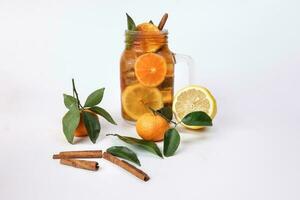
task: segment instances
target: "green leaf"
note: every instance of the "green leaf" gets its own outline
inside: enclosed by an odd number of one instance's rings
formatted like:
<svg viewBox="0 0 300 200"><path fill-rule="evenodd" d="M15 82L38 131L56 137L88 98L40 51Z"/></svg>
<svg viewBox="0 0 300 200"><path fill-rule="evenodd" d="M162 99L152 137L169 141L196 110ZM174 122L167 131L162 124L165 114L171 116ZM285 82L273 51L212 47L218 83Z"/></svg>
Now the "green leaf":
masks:
<svg viewBox="0 0 300 200"><path fill-rule="evenodd" d="M100 103L102 100L104 93L105 88L100 88L102 89L99 89L90 94L87 99L84 105L84 107L92 107Z"/></svg>
<svg viewBox="0 0 300 200"><path fill-rule="evenodd" d="M96 143L96 141L99 135L101 127L97 116L96 115L86 111L83 111L82 117L83 115L83 121L86 127L88 134L88 135L90 139L93 143Z"/></svg>
<svg viewBox="0 0 300 200"><path fill-rule="evenodd" d="M165 156L170 157L168 156L173 156L178 148L180 143L180 136L178 132L175 128L171 128L167 130L164 136L164 144L163 151Z"/></svg>
<svg viewBox="0 0 300 200"><path fill-rule="evenodd" d="M135 34L134 34L130 32L126 32L126 49L130 49L135 38ZM136 30L136 26L134 21L126 12L127 20L127 27L128 31L134 31Z"/></svg>
<svg viewBox="0 0 300 200"><path fill-rule="evenodd" d="M136 26L134 21L126 12L127 20L127 26L128 30L135 30L136 28Z"/></svg>
<svg viewBox="0 0 300 200"><path fill-rule="evenodd" d="M135 34L130 33L126 33L126 42L125 40L126 44L126 48L127 50L131 48L135 38Z"/></svg>
<svg viewBox="0 0 300 200"><path fill-rule="evenodd" d="M212 126L212 120L205 112L201 111L196 111L188 114L181 120L185 125L194 126Z"/></svg>
<svg viewBox="0 0 300 200"><path fill-rule="evenodd" d="M104 118L109 122L115 125L117 125L116 123L108 112L102 108L97 106L95 106L89 109L90 110L94 112L94 113L98 114Z"/></svg>
<svg viewBox="0 0 300 200"><path fill-rule="evenodd" d="M106 151L111 154L118 157L122 158L137 164L137 165L141 166L140 162L135 152L128 148L124 146L115 146L108 148Z"/></svg>
<svg viewBox="0 0 300 200"><path fill-rule="evenodd" d="M63 131L65 136L69 143L73 144L74 132L78 125L80 120L80 112L75 104L72 104L69 111L65 114L62 120L63 127Z"/></svg>
<svg viewBox="0 0 300 200"><path fill-rule="evenodd" d="M163 117L170 121L171 121L173 117L173 113L171 107L167 106L168 107L164 107L159 110L157 110L158 114L162 115Z"/></svg>
<svg viewBox="0 0 300 200"><path fill-rule="evenodd" d="M159 156L159 157L163 158L162 154L160 150L157 145L153 142L151 141L147 141L140 139L134 138L132 137L122 136L118 134L106 134L109 135L116 136L121 140L127 143L132 145L137 146L147 151Z"/></svg>
<svg viewBox="0 0 300 200"><path fill-rule="evenodd" d="M65 94L63 94L64 99L64 103L66 107L66 108L70 109L70 107L72 104L76 104L77 106L77 102L76 98L75 98L72 96Z"/></svg>

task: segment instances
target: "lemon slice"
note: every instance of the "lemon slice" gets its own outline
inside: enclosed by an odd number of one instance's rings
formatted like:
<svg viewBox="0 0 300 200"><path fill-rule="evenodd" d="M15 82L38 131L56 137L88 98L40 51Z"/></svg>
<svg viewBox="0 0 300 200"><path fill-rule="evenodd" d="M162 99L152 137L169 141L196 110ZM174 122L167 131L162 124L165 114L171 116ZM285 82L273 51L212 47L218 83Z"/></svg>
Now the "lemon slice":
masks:
<svg viewBox="0 0 300 200"><path fill-rule="evenodd" d="M159 109L163 107L163 97L160 91L156 88L152 88L146 87L140 84L137 84L126 87L122 95L122 105L124 110L128 116L135 120L136 120L141 116L146 113L151 112L149 108L150 107L155 110Z"/></svg>
<svg viewBox="0 0 300 200"><path fill-rule="evenodd" d="M189 113L191 112L198 111L202 111L206 113L213 119L215 116L217 111L217 107L215 99L209 91L209 90L205 88L200 86L193 85L184 88L177 92L174 98L173 105L172 109L177 120L177 121L181 121L181 119ZM185 127L193 129L199 129L203 127L201 126L189 126L182 123Z"/></svg>

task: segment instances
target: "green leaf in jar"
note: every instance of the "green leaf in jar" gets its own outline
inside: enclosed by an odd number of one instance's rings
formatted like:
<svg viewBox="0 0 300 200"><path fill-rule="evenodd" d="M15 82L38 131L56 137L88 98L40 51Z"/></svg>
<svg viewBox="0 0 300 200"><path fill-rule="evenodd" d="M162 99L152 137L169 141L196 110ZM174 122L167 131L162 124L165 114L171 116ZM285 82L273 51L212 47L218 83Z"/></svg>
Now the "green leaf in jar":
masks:
<svg viewBox="0 0 300 200"><path fill-rule="evenodd" d="M178 148L180 143L180 136L178 132L175 128L171 128L167 130L164 136L164 143L163 152L166 157L173 156Z"/></svg>
<svg viewBox="0 0 300 200"><path fill-rule="evenodd" d="M126 12L127 20L127 24L126 39L126 49L130 49L135 38L135 33L130 31L136 31L136 26L134 21Z"/></svg>
<svg viewBox="0 0 300 200"><path fill-rule="evenodd" d="M205 112L201 111L194 111L196 112L192 112L186 115L186 116L180 121L186 125L193 126L212 126L212 120Z"/></svg>
<svg viewBox="0 0 300 200"><path fill-rule="evenodd" d="M107 136L109 135L116 136L121 140L127 143L141 148L153 154L157 155L162 158L163 158L162 154L160 150L156 144L157 143L155 143L151 141L147 141L140 139L134 138L132 137L122 136L118 134L107 134Z"/></svg>
<svg viewBox="0 0 300 200"><path fill-rule="evenodd" d="M96 143L96 141L99 135L101 127L100 126L99 120L97 116L97 115L94 114L86 111L83 111L82 113L84 125L85 125L88 133L88 135L90 139L93 143Z"/></svg>
<svg viewBox="0 0 300 200"><path fill-rule="evenodd" d="M135 152L128 148L124 146L113 146L109 148L106 151L111 154L118 157L122 158L137 164L137 165L141 166L140 162Z"/></svg>
<svg viewBox="0 0 300 200"><path fill-rule="evenodd" d="M127 20L127 26L128 30L130 30L134 31L136 28L136 26L134 21L126 12Z"/></svg>

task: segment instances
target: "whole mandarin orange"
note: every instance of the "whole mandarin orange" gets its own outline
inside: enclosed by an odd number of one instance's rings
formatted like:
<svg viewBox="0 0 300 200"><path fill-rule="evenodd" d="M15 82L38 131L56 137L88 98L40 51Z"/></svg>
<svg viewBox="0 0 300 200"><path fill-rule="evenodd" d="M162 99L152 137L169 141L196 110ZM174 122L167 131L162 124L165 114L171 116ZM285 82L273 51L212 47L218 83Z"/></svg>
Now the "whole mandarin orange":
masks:
<svg viewBox="0 0 300 200"><path fill-rule="evenodd" d="M159 141L163 140L165 132L170 128L169 123L162 117L158 115L156 115L152 113L146 113L139 118L136 123L136 130L139 136L145 140L150 141Z"/></svg>
<svg viewBox="0 0 300 200"><path fill-rule="evenodd" d="M83 114L81 111L80 116L80 121L74 133L74 136L79 137L84 137L88 136L88 133L85 125L83 119ZM85 112L89 112L91 113L98 118L98 116L96 114L89 110L84 110Z"/></svg>

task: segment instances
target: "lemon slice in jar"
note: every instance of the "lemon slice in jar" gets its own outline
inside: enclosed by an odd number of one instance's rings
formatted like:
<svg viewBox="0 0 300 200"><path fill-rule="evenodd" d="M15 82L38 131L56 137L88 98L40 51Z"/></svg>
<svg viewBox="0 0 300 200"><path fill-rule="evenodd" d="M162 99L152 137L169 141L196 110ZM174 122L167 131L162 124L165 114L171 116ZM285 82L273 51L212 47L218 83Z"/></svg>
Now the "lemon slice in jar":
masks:
<svg viewBox="0 0 300 200"><path fill-rule="evenodd" d="M144 114L152 111L149 108L149 107L155 110L159 109L163 107L163 97L160 91L156 88L154 88L146 87L140 84L135 84L125 88L122 95L122 105L125 112L128 116L135 120L136 120Z"/></svg>

